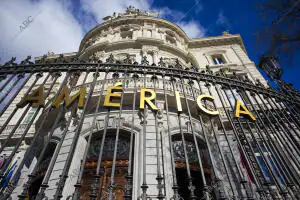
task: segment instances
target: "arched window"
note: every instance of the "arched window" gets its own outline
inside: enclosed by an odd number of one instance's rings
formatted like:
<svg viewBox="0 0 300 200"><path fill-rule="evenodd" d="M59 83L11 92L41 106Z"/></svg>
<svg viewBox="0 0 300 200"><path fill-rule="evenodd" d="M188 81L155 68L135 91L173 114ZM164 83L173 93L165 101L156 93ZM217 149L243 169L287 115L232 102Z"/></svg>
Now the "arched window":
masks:
<svg viewBox="0 0 300 200"><path fill-rule="evenodd" d="M124 199L125 190L126 182L126 177L128 173L129 158L130 146L130 133L121 129L118 141L118 146L114 177L114 182L115 186L113 192L114 198L119 200ZM106 134L102 156L100 172L100 180L97 186L97 193L99 199L107 199L109 192L109 187L111 183L111 176L113 163L113 159L116 135L116 129L110 129ZM82 199L90 199L89 196L94 183L98 160L101 147L101 143L103 135L103 132L97 132L93 133L92 140L88 153L87 161L85 164L84 172L82 180L82 187L80 191ZM131 164L132 167L133 160Z"/></svg>

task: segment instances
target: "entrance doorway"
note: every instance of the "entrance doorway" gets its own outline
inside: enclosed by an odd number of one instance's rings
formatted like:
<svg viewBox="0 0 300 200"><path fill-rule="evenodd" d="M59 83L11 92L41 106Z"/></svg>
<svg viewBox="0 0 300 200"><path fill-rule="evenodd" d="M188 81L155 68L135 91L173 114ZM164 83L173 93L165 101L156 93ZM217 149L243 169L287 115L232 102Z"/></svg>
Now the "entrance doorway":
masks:
<svg viewBox="0 0 300 200"><path fill-rule="evenodd" d="M122 200L124 199L126 182L126 177L128 173L129 158L130 140L130 133L126 131L120 131L117 154L114 177L113 199ZM115 129L109 129L105 138L100 171L100 180L96 186L97 196L97 200L108 199L109 193L109 189L111 182L111 177L113 162L113 158L115 142ZM82 200L90 199L90 194L95 183L95 178L98 160L101 145L102 137L102 132L98 132L93 134L91 143L86 164L85 165L83 177L82 182L82 187L80 191ZM134 154L132 150L132 159Z"/></svg>

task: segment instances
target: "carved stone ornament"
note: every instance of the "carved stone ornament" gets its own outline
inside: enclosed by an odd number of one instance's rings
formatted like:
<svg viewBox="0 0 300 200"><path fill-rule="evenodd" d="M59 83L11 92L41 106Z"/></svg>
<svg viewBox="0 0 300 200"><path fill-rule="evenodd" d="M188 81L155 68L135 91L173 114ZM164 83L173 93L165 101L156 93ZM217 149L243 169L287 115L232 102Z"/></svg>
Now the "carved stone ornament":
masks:
<svg viewBox="0 0 300 200"><path fill-rule="evenodd" d="M102 19L105 21L111 21L115 19L118 19L123 17L127 17L142 16L149 16L154 17L154 16L159 14L159 12L153 11L143 11L134 7L135 6L130 6L126 9L125 13L120 13L116 14L115 11L111 16L107 16Z"/></svg>

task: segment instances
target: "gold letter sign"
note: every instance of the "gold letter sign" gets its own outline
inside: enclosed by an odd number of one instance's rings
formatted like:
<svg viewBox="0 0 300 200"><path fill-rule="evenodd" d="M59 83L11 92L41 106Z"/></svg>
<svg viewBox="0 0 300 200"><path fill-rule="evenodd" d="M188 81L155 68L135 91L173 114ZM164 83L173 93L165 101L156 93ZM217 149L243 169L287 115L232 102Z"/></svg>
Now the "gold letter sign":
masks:
<svg viewBox="0 0 300 200"><path fill-rule="evenodd" d="M120 103L115 103L111 102L111 97L121 97L121 94L119 93L112 93L116 90L122 91L122 84L123 83L119 82L114 85L116 86L112 86L108 87L104 102L104 106L109 107L120 107Z"/></svg>
<svg viewBox="0 0 300 200"><path fill-rule="evenodd" d="M141 87L140 96L140 109L144 109L145 106L145 102L147 102L147 103L151 108L154 112L155 111L159 109L153 104L151 100L155 99L156 97L156 95L154 91L150 89L142 88ZM151 94L151 96L147 97L145 97L146 92Z"/></svg>
<svg viewBox="0 0 300 200"><path fill-rule="evenodd" d="M236 118L240 117L240 114L247 115L253 120L257 120L256 119L248 110L245 105L243 105L238 99L236 102L235 117L238 117ZM243 110L240 109L242 108Z"/></svg>
<svg viewBox="0 0 300 200"><path fill-rule="evenodd" d="M203 95L199 95L197 99L197 104L200 109L205 113L211 115L218 115L219 113L219 111L215 110L217 111L212 111L207 109L203 106L201 101L203 100L201 99L211 99L213 102L214 98L214 97L209 95L201 94Z"/></svg>
<svg viewBox="0 0 300 200"><path fill-rule="evenodd" d="M82 87L75 95L70 98L69 94L69 90L67 86L61 91L61 92L56 100L52 105L52 106L57 108L61 104L64 99L65 101L65 106L68 107L73 103L75 99L79 98L78 105L79 108L83 108L84 104L85 93L86 89L85 87Z"/></svg>
<svg viewBox="0 0 300 200"><path fill-rule="evenodd" d="M43 108L44 104L44 88L41 84L41 86L35 90L30 94L24 97L17 105L17 107L22 108L27 104L30 103L32 104L32 107L37 107L42 106Z"/></svg>

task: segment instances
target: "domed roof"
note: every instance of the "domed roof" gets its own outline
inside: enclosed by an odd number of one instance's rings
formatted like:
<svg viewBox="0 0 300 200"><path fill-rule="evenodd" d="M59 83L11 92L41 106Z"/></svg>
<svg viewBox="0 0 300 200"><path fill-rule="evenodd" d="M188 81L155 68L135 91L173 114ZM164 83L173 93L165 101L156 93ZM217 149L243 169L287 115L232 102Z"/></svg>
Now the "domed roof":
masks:
<svg viewBox="0 0 300 200"><path fill-rule="evenodd" d="M142 11L133 7L134 6L129 6L126 11L125 13L113 13L113 15L104 17L103 20L106 21L98 25L91 30L86 34L82 40L79 48L79 52L81 52L87 40L96 35L103 30L111 28L120 26L123 30L127 29L131 28L135 28L132 26L136 25L136 29L140 27L141 22L145 22L154 23L166 28L167 28L171 29L166 32L166 33L172 35L172 31L176 32L179 36L180 36L187 42L190 40L186 33L177 25L167 20L157 17L158 16L158 12L152 11Z"/></svg>

